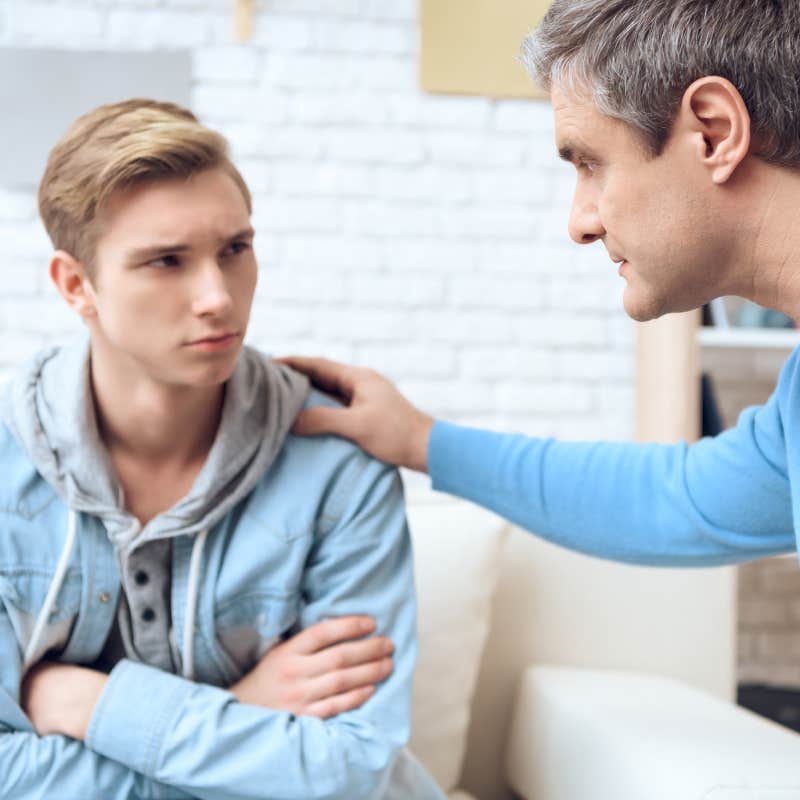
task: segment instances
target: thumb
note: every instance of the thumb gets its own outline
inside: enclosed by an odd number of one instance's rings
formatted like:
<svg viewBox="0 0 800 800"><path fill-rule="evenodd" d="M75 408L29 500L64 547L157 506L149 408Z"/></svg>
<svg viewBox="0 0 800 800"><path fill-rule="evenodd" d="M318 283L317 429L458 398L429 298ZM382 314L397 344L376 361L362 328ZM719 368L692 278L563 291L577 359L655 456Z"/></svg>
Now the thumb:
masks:
<svg viewBox="0 0 800 800"><path fill-rule="evenodd" d="M316 436L326 434L332 434L351 439L355 438L351 421L352 411L346 408L338 408L323 406L302 410L293 424L292 433L301 436Z"/></svg>

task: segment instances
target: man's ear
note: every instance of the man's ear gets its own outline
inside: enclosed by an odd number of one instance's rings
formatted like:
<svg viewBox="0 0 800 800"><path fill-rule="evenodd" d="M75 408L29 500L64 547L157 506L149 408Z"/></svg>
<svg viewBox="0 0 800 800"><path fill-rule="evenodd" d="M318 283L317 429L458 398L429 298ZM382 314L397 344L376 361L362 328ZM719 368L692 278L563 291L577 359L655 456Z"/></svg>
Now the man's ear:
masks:
<svg viewBox="0 0 800 800"><path fill-rule="evenodd" d="M49 267L49 272L51 279L61 295L70 307L78 313L82 318L87 319L96 315L95 296L94 289L83 264L65 251L59 250L52 255Z"/></svg>
<svg viewBox="0 0 800 800"><path fill-rule="evenodd" d="M688 87L683 96L676 121L676 126L693 136L697 149L697 156L710 173L713 183L720 184L727 182L750 151L751 137L751 122L748 110L739 92L731 82L719 76L709 76L697 80Z"/></svg>

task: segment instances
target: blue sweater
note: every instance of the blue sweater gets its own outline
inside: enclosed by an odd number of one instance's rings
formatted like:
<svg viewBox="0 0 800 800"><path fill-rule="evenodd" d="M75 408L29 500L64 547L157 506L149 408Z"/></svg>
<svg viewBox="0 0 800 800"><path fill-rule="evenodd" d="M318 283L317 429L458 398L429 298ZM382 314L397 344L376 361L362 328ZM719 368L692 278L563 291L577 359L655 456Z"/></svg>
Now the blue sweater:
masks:
<svg viewBox="0 0 800 800"><path fill-rule="evenodd" d="M553 542L595 556L645 565L702 567L740 562L796 550L796 532L800 515L800 492L791 492L800 482L800 347L783 367L775 392L765 405L744 410L735 428L693 444L575 443L482 431L439 422L434 425L427 457L434 488L461 496L485 506Z"/></svg>

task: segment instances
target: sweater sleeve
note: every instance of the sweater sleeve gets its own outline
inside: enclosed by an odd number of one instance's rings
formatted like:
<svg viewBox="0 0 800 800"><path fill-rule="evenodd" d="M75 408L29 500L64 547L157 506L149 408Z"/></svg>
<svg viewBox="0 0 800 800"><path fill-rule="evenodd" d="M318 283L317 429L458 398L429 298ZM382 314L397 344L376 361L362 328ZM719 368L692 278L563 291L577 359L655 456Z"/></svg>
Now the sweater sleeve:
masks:
<svg viewBox="0 0 800 800"><path fill-rule="evenodd" d="M207 800L357 800L384 797L399 753L409 734L410 698L415 652L415 608L409 537L405 519L400 481L395 471L358 453L341 477L335 512L316 537L303 574L301 623L304 627L326 617L355 613L371 614L381 632L395 643L395 669L362 707L325 721L238 703L229 691L192 682L131 661L122 661L113 669L90 723L86 744L93 750L144 775ZM445 800L442 794L420 768L413 795L416 800Z"/></svg>
<svg viewBox="0 0 800 800"><path fill-rule="evenodd" d="M436 422L429 442L428 461L434 488L456 494L494 510L524 528L562 546L603 558L654 566L708 566L729 564L795 550L795 541L782 406L793 385L792 369L784 369L777 391L764 406L745 409L735 427L713 438L706 438L691 446L625 443L577 443L490 432Z"/></svg>

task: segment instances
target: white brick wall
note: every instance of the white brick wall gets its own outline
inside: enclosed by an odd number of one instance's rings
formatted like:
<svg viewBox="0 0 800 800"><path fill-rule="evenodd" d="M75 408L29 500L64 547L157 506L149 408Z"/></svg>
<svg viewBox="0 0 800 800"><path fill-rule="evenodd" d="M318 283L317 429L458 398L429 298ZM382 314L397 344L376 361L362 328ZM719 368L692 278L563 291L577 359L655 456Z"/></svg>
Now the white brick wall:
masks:
<svg viewBox="0 0 800 800"><path fill-rule="evenodd" d="M234 41L232 3L227 0L0 0L0 46L89 49L184 47L192 50L194 110L230 138L236 158L254 193L257 246L262 271L249 340L273 352L316 352L374 366L391 374L418 404L452 419L539 434L625 438L631 434L632 330L622 311L619 279L599 246L584 253L567 239L566 225L573 175L553 153L551 109L544 103L424 95L417 87L417 1L409 0L273 0L258 3L252 41L243 46ZM0 189L0 247L5 263L0 315L0 378L38 346L78 327L47 283L46 268L49 247L36 217L34 195Z"/></svg>

